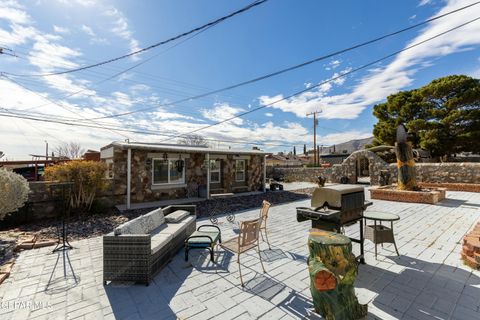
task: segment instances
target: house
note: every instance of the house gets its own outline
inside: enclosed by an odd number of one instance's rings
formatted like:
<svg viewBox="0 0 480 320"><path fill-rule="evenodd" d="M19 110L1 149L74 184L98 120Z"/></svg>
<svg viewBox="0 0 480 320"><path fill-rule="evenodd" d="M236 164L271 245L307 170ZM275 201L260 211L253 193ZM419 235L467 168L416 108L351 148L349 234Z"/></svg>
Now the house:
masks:
<svg viewBox="0 0 480 320"><path fill-rule="evenodd" d="M226 193L235 193L255 191L265 191L266 170L265 161L266 152L257 149L249 150L215 149L209 147L168 144L117 142L113 142L101 149L101 161L105 162L108 168L107 177L111 183L112 191L118 204L123 203L130 209L132 203L152 202L164 200L190 198L209 198L211 194Z"/></svg>
<svg viewBox="0 0 480 320"><path fill-rule="evenodd" d="M84 154L82 157L84 160L91 161L100 161L100 152L95 150L88 149Z"/></svg>
<svg viewBox="0 0 480 320"><path fill-rule="evenodd" d="M274 166L289 167L301 166L304 164L300 158L294 155L271 154L266 156L266 162L267 166L269 166L276 167Z"/></svg>

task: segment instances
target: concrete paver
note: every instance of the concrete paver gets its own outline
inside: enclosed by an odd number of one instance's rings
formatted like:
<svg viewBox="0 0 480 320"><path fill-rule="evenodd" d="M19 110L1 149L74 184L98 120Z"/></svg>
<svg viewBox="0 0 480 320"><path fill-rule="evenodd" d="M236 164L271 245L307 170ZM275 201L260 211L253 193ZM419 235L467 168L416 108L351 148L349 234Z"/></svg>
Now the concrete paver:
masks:
<svg viewBox="0 0 480 320"><path fill-rule="evenodd" d="M12 270L12 276L0 286L0 318L6 319L173 319L320 319L314 312L309 289L309 279L306 261L308 254L306 243L310 226L308 222L300 223L296 221L296 206L309 206L309 199L272 207L268 223L269 234L272 250L261 242L262 255L267 273L263 273L255 251L242 256L245 289L241 287L235 256L221 251L217 252L217 264L210 263L208 252L191 251L189 263L184 262L182 251L159 273L149 287L127 283L102 285L102 238L98 237L71 243L76 248L68 252L78 283L74 281L68 267L68 282L63 279L63 262L60 258L55 274L51 275L58 254L50 253L51 248L43 248L22 252ZM369 303L369 319L480 319L480 273L465 266L460 259L461 239L480 218L480 193L448 192L446 200L437 205L376 201L369 210L389 211L402 217L393 227L401 256L397 257L391 245L379 246L378 259L373 258L374 245L367 241L365 245L367 265L360 265L356 284L358 298L363 303ZM223 240L236 236L239 223L230 223L220 216L219 222ZM236 221L256 217L259 210L250 210L236 214ZM357 237L359 231L358 225L346 227L346 235ZM38 305L43 304L39 310L28 307L28 303ZM209 224L207 219L199 219L198 224ZM359 253L358 245L353 244L355 254Z"/></svg>

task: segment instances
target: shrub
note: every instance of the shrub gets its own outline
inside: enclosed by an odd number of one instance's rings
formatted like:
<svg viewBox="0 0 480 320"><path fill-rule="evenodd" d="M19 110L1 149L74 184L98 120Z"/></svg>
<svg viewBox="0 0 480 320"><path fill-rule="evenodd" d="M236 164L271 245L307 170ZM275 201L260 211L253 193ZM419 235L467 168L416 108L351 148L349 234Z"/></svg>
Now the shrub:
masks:
<svg viewBox="0 0 480 320"><path fill-rule="evenodd" d="M2 220L8 213L15 212L24 205L28 198L29 186L27 180L20 175L10 171L4 169L0 169L0 220Z"/></svg>
<svg viewBox="0 0 480 320"><path fill-rule="evenodd" d="M97 193L105 189L106 185L105 181L106 165L101 162L76 160L53 166L47 167L45 171L45 180L64 182L73 182L72 191L70 199L71 207L75 209L83 209L90 210L94 199Z"/></svg>

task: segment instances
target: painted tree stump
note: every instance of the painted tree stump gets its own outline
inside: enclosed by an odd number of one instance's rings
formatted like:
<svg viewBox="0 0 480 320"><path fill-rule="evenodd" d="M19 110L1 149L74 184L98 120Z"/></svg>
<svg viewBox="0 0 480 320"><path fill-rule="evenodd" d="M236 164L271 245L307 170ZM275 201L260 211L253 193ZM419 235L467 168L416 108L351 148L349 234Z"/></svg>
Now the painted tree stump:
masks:
<svg viewBox="0 0 480 320"><path fill-rule="evenodd" d="M411 143L407 142L397 142L395 145L395 150L397 159L398 175L398 188L401 190L408 190L413 191L418 189L416 181L415 166L415 162L413 156L413 152L412 148Z"/></svg>
<svg viewBox="0 0 480 320"><path fill-rule="evenodd" d="M310 253L308 263L311 282L310 287L314 305L315 311L328 320L338 320L361 319L367 315L367 305L360 305L355 294L353 285L358 272L358 266L353 253L351 241L348 237L337 233L316 229L311 229L309 234L308 245Z"/></svg>

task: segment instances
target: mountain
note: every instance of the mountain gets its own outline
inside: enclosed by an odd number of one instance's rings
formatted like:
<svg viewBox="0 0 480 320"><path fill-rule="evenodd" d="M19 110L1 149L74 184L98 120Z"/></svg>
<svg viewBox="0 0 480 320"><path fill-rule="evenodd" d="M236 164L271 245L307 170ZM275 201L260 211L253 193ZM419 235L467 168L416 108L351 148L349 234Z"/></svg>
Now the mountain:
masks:
<svg viewBox="0 0 480 320"><path fill-rule="evenodd" d="M343 143L337 144L335 146L323 147L323 151L322 154L328 154L333 153L334 147L335 147L335 153L340 154L345 153L349 154L355 151L363 149L365 145L370 144L372 143L374 138L372 137L361 139L355 140L351 140Z"/></svg>

